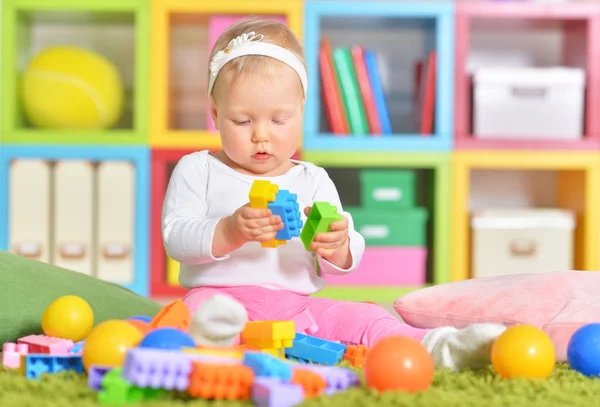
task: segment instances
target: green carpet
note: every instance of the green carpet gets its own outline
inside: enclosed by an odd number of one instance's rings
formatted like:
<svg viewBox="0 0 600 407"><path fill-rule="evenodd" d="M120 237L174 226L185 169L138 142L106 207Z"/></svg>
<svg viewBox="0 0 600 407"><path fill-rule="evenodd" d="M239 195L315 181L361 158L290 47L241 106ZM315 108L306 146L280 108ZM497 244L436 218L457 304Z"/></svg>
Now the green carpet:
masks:
<svg viewBox="0 0 600 407"><path fill-rule="evenodd" d="M433 385L428 391L414 395L397 392L380 395L366 388L357 388L328 397L324 396L305 402L302 406L326 406L330 407L347 406L369 407L432 406L483 406L487 407L506 406L540 406L549 407L582 406L589 407L597 404L600 391L600 379L587 378L569 369L567 365L559 365L550 379L527 382L523 380L504 380L495 376L491 369L485 370L475 373L469 371L457 374L446 371L438 371ZM28 380L14 372L0 369L0 406L13 407L86 407L101 406L96 400L96 393L88 389L86 378L69 373L43 377L40 381ZM184 400L179 395L177 399L154 401L141 404L130 404L130 406L164 407L177 406L199 407L206 406L227 406L231 407L252 406L251 402Z"/></svg>

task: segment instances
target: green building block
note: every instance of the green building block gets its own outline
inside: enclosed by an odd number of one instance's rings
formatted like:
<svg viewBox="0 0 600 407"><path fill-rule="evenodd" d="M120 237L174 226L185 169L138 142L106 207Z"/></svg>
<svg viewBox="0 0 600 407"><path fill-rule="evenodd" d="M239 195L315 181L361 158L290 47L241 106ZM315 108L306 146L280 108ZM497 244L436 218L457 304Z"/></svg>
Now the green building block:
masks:
<svg viewBox="0 0 600 407"><path fill-rule="evenodd" d="M319 233L328 232L331 223L342 219L342 215L337 212L337 207L327 202L315 202L312 207L304 227L301 232L300 237L307 251L313 251L310 246L315 237Z"/></svg>
<svg viewBox="0 0 600 407"><path fill-rule="evenodd" d="M108 405L124 405L124 404L157 399L167 394L167 391L163 389L143 388L131 385L122 376L122 368L115 368L108 372L102 379L102 389L98 395L98 399L101 404Z"/></svg>

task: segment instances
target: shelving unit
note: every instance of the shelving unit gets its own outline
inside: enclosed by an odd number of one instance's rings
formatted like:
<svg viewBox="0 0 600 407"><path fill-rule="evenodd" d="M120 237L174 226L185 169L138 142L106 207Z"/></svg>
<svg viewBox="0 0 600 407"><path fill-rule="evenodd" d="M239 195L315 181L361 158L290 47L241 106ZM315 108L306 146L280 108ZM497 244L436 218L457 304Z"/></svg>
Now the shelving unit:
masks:
<svg viewBox="0 0 600 407"><path fill-rule="evenodd" d="M422 285L330 284L319 296L341 299L389 302L409 291L429 285L471 278L469 218L480 176L515 171L536 178L541 172L551 191L545 191L556 207L576 210L575 268L595 271L600 265L600 116L594 113L600 105L600 3L586 2L559 3L480 1L397 1L229 0L218 4L193 0L4 0L2 6L2 98L0 132L0 250L11 249L11 201L22 199L11 188L11 179L28 173L36 189L35 197L23 205L33 209L51 260L53 226L67 221L51 219L51 209L38 209L45 202L65 212L79 201L77 217L96 213L99 207L97 192L103 176L96 171L105 160L132 163L134 179L132 279L117 282L141 294L156 297L180 297L187 291L177 284L177 263L166 258L161 236L161 207L172 168L181 156L193 151L221 148L217 132L211 129L206 92L210 46L218 30L215 22L254 14L285 21L304 43L310 80L303 130L297 157L339 173L344 168L355 174L365 169L405 169L413 171L428 184L421 202L429 211L427 281ZM584 135L572 140L483 138L473 132L472 67L479 53L492 55L517 49L522 60L533 61L536 66L562 65L585 68ZM19 97L19 83L24 64L44 46L63 43L86 46L108 57L118 68L125 82L126 108L122 121L114 129L53 131L35 128L27 122ZM319 55L321 37L327 37L335 48L359 44L376 53L385 95L392 118L393 135L334 135L327 126L320 80ZM421 134L412 109L414 63L435 51L437 59L433 134ZM53 190L65 171L78 181L91 179L80 191L70 190L68 199ZM30 169L13 172L13 164L31 160L37 164ZM548 34L551 39L544 47L532 45L534 39ZM81 166L81 172L61 170L63 162ZM509 35L508 45L486 45L486 39L501 41ZM83 261L72 258L62 264L76 268ZM84 225L99 225L99 218L85 218ZM495 194L502 194L501 183L487 189ZM95 162L90 169L83 162Z"/></svg>
<svg viewBox="0 0 600 407"><path fill-rule="evenodd" d="M45 143L58 145L69 144L100 144L143 145L147 142L148 126L148 113L149 25L149 4L147 0L89 0L83 1L61 0L7 0L2 2L2 133L0 138L3 143ZM123 119L116 128L101 130L63 130L39 129L29 125L20 106L19 87L22 64L41 48L56 44L66 44L91 48L113 60L119 58L122 62L118 67L126 88L126 105Z"/></svg>
<svg viewBox="0 0 600 407"><path fill-rule="evenodd" d="M104 146L51 146L26 144L0 147L0 225L0 249L13 251L38 260L52 263L122 285L141 295L148 295L148 278L149 212L148 208L150 163L147 148Z"/></svg>
<svg viewBox="0 0 600 407"><path fill-rule="evenodd" d="M305 46L309 76L312 80L307 99L303 148L306 151L447 151L451 149L453 121L453 68L452 57L454 46L454 5L450 2L363 2L307 1L305 7ZM382 136L362 135L352 135L338 136L330 133L321 126L324 117L319 79L319 51L322 35L327 35L331 40L333 46L351 46L358 42L377 52L379 61L387 61L387 65L380 65L392 118L392 129L394 134ZM435 129L432 135L420 135L413 128L406 132L399 129L409 126L405 117L402 123L395 122L398 116L407 115L410 103L413 58L422 58L434 49L437 53ZM401 48L403 34L409 35L410 41L409 47Z"/></svg>
<svg viewBox="0 0 600 407"><path fill-rule="evenodd" d="M470 151L452 153L452 213L452 240L455 245L451 257L452 270L451 279L455 281L470 278L470 218L469 214L470 204L470 179L474 170L482 169L495 170L532 170L556 171L556 195L554 200L557 207L574 210L577 215L577 225L575 231L575 268L581 270L598 270L598 262L600 191L600 155L596 152L572 152L568 154L560 152L501 151Z"/></svg>
<svg viewBox="0 0 600 407"><path fill-rule="evenodd" d="M540 2L486 2L465 1L456 3L456 47L454 81L456 85L455 96L455 149L532 150L539 149L564 151L598 149L600 145L600 117L594 113L600 103L600 4L588 2L574 2L549 4ZM525 57L518 48L527 44L529 38L538 31L554 39L556 32L561 37L556 60L552 61L540 57L532 62L540 66L561 65L586 68L585 117L584 136L577 140L551 140L511 139L488 137L484 139L473 133L472 116L473 116L472 83L469 65L477 35L472 35L475 29L481 38L486 32L497 37L495 44L500 44L500 37L510 35L512 40L510 51L518 51L519 56L505 63L519 66ZM504 46L497 45L500 51L508 53ZM551 40L544 46L553 47Z"/></svg>
<svg viewBox="0 0 600 407"><path fill-rule="evenodd" d="M206 112L208 108L206 95L208 80L208 68L210 49L208 45L211 17L229 15L235 16L254 15L270 16L284 18L287 24L298 37L302 40L302 16L304 3L300 0L287 0L283 2L268 0L245 1L241 0L231 0L219 3L203 2L188 0L154 0L152 12L152 53L150 145L154 148L220 148L220 140L216 132L208 130ZM198 61L194 64L177 65L177 61L181 54Z"/></svg>
<svg viewBox="0 0 600 407"><path fill-rule="evenodd" d="M325 168L361 168L426 170L431 172L432 185L426 187L429 203L428 254L430 258L427 284L438 284L450 281L450 213L447 203L450 199L450 162L449 155L444 153L371 153L341 152L334 154L324 151L305 151L302 158ZM403 292L421 288L422 286L390 285L386 286L364 285L345 286L341 281L334 286L329 285L319 296L350 300L393 301ZM402 268L399 266L398 273L401 280Z"/></svg>

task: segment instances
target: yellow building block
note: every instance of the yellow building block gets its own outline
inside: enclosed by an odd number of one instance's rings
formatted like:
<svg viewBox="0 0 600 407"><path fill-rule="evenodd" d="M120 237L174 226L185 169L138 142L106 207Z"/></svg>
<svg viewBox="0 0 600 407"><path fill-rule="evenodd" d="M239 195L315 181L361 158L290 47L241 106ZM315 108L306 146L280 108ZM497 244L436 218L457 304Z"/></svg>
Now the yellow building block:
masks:
<svg viewBox="0 0 600 407"><path fill-rule="evenodd" d="M269 181L265 180L255 180L252 185L249 195L250 207L253 208L267 209L269 202L275 201L279 188L277 184L273 184Z"/></svg>
<svg viewBox="0 0 600 407"><path fill-rule="evenodd" d="M244 357L244 351L237 349L232 349L226 348L222 349L210 348L181 348L182 352L187 353L199 354L206 355L210 355L226 357L241 359Z"/></svg>
<svg viewBox="0 0 600 407"><path fill-rule="evenodd" d="M218 149L222 146L218 133L203 129L183 129L177 128L175 117L177 105L174 104L175 89L172 88L172 63L176 50L172 49L173 28L179 24L206 24L210 15L276 15L285 17L287 24L299 39L303 43L303 24L304 4L303 0L251 0L204 1L192 0L152 0L151 56L150 101L150 145L154 148L160 147ZM205 116L206 110L202 109L196 113ZM199 45L198 51L209 52ZM207 97L199 92L198 97ZM203 86L201 82L192 86ZM298 147L302 145L301 136Z"/></svg>
<svg viewBox="0 0 600 407"><path fill-rule="evenodd" d="M266 349L261 349L262 352L265 353L269 354L275 357L285 359L285 348L264 348Z"/></svg>
<svg viewBox="0 0 600 407"><path fill-rule="evenodd" d="M260 340L264 339L273 340L292 340L296 337L294 320L289 321L255 321L247 322L242 333L242 340L246 341L249 340Z"/></svg>
<svg viewBox="0 0 600 407"><path fill-rule="evenodd" d="M261 350L272 348L289 348L293 346L293 339L248 339L243 341L249 345L262 349Z"/></svg>
<svg viewBox="0 0 600 407"><path fill-rule="evenodd" d="M470 207L470 182L471 172L478 169L495 170L548 170L557 172L557 186L556 207L573 210L577 213L577 226L575 232L575 270L597 270L599 266L600 240L600 156L595 152L561 151L460 151L452 153L452 183L451 239L455 248L451 253L451 281L457 281L471 278L470 259L470 216L468 208Z"/></svg>
<svg viewBox="0 0 600 407"><path fill-rule="evenodd" d="M166 279L168 284L172 286L180 286L179 280L180 268L180 263L173 259L167 256L167 264L166 268L167 272Z"/></svg>

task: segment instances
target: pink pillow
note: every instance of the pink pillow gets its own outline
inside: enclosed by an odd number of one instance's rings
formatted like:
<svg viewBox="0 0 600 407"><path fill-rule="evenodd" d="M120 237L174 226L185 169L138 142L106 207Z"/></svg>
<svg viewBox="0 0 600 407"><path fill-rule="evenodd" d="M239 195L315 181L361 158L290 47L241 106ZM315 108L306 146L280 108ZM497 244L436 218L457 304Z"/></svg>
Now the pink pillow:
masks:
<svg viewBox="0 0 600 407"><path fill-rule="evenodd" d="M465 327L475 322L496 322L509 326L517 324L529 324L543 329L551 338L556 348L558 361L566 361L566 350L572 334L583 325L594 322L600 322L600 273L588 271L562 271L562 272L510 275L473 279L443 284L415 291L398 298L394 304L395 310L407 324L421 328L433 328L443 326Z"/></svg>

